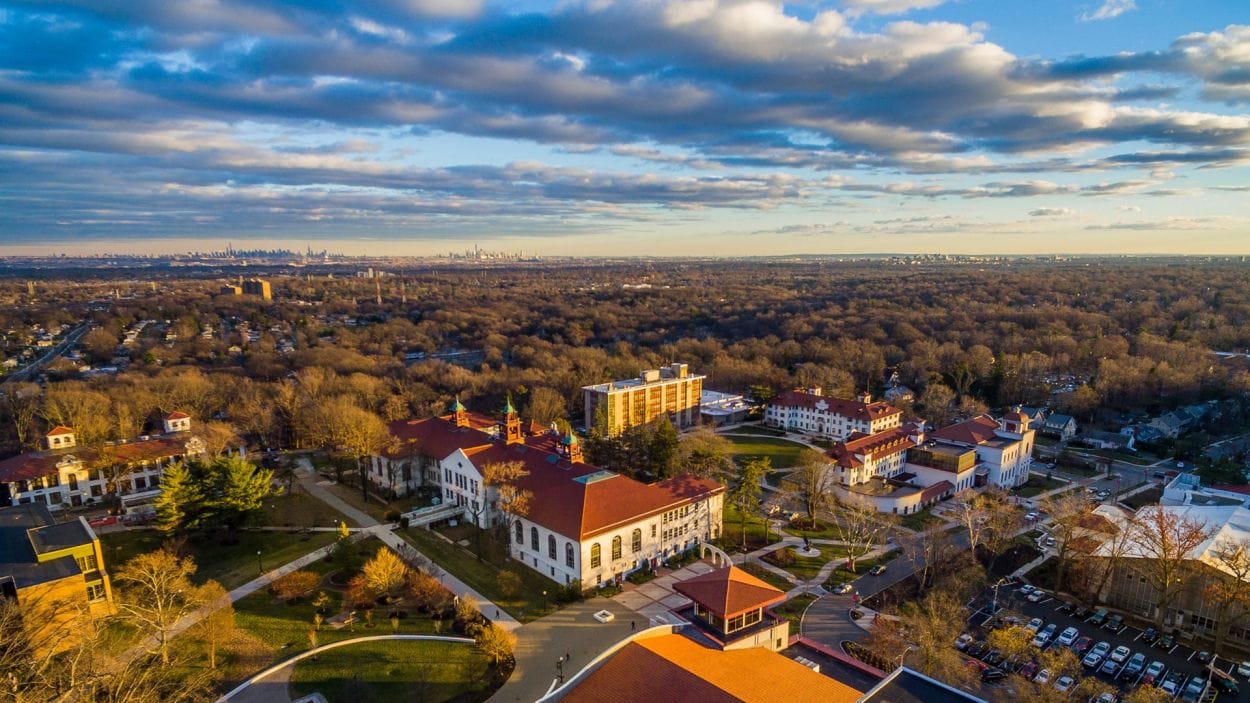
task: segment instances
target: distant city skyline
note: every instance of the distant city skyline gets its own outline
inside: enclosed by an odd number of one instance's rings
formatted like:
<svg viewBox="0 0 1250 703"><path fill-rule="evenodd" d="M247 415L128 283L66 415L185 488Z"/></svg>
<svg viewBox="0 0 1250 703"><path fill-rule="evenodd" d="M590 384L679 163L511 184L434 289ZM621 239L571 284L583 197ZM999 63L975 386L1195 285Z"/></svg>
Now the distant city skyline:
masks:
<svg viewBox="0 0 1250 703"><path fill-rule="evenodd" d="M1248 254L1250 245L1250 23L1244 6L1223 0L1082 0L1039 3L1020 0L849 0L784 3L757 0L532 2L431 0L291 4L235 1L29 4L0 2L0 255L171 253L236 248L326 249L352 255L428 255L471 249L577 256L921 253L984 254Z"/></svg>

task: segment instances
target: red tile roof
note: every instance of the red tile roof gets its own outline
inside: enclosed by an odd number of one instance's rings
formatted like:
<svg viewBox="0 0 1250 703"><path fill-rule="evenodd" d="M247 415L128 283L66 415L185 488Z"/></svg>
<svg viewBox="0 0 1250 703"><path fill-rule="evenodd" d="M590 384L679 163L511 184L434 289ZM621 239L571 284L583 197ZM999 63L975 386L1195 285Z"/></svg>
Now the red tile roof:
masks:
<svg viewBox="0 0 1250 703"><path fill-rule="evenodd" d="M709 703L853 703L859 699L862 692L767 649L757 648L723 651L705 646L679 634L669 634L632 641L615 653L561 698L562 703L636 703L640 701L686 701Z"/></svg>
<svg viewBox="0 0 1250 703"><path fill-rule="evenodd" d="M479 430L456 427L451 415L421 420L393 422L390 426L392 434L408 446L402 454L417 452L442 460L460 449L480 471L486 463L520 461L529 473L516 482L518 487L532 494L527 519L563 535L581 540L625 524L668 511L703 497L723 492L726 488L715 480L681 477L652 484L645 484L583 462L570 463L559 451L559 436L533 424L530 429L542 429L541 433L528 435L522 444L506 444Z"/></svg>
<svg viewBox="0 0 1250 703"><path fill-rule="evenodd" d="M847 441L836 443L826 454L833 458L839 466L846 468L858 468L864 464L860 457L875 459L896 454L916 446L910 435L913 430L907 427L899 427L868 435L854 432Z"/></svg>
<svg viewBox="0 0 1250 703"><path fill-rule="evenodd" d="M168 414L165 418L167 420L188 419L191 417L189 414L179 411L175 411Z"/></svg>
<svg viewBox="0 0 1250 703"><path fill-rule="evenodd" d="M786 594L773 586L732 565L673 584L673 589L707 608L722 618L730 618L742 613L775 604L785 600Z"/></svg>
<svg viewBox="0 0 1250 703"><path fill-rule="evenodd" d="M90 469L107 453L111 461L128 464L180 456L186 454L186 443L190 438L184 432L141 440L97 447L77 447L47 451L36 451L8 458L0 462L0 483L34 479L56 474L58 462L68 455L76 456Z"/></svg>
<svg viewBox="0 0 1250 703"><path fill-rule="evenodd" d="M903 412L883 400L867 403L857 400L842 399L813 394L800 390L793 390L780 395L770 401L769 405L784 407L801 407L816 410L819 403L824 403L826 412L842 415L856 420L865 421L877 420Z"/></svg>
<svg viewBox="0 0 1250 703"><path fill-rule="evenodd" d="M979 445L996 437L995 431L999 428L999 422L992 417L984 414L966 421L939 429L931 433L931 437L972 445Z"/></svg>
<svg viewBox="0 0 1250 703"><path fill-rule="evenodd" d="M926 502L932 499L939 497L949 490L953 489L954 485L950 481L944 480L926 487L921 494L921 503Z"/></svg>
<svg viewBox="0 0 1250 703"><path fill-rule="evenodd" d="M58 436L71 434L75 434L75 431L71 428L64 426L57 426L48 432L46 436Z"/></svg>

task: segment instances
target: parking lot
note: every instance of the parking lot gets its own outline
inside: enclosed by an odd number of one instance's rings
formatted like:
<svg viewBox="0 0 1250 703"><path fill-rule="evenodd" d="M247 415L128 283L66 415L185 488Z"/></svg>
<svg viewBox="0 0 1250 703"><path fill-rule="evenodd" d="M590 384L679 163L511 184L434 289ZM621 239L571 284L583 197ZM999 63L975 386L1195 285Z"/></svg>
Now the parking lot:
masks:
<svg viewBox="0 0 1250 703"><path fill-rule="evenodd" d="M1077 628L1079 636L1090 636L1094 644L1105 640L1113 650L1123 644L1133 653L1142 652L1145 656L1145 663L1142 669L1131 676L1123 676L1132 653L1111 674L1082 667L1083 676L1096 676L1126 692L1140 685L1146 668L1154 661L1163 662L1165 668L1159 677L1161 681L1174 671L1184 675L1185 680L1204 671L1205 666L1198 658L1198 652L1183 644L1175 644L1167 650L1143 641L1143 630L1122 624L1116 631L1089 623L1093 615L1078 618L1072 618L1073 604L1046 594L1037 602L1030 602L1020 594L1020 583L1001 586L998 593L998 617L1011 613L1019 614L1026 622L1032 618L1040 618L1045 625L1055 624L1057 633L1070 626ZM1250 703L1250 683L1236 672L1237 662L1216 658L1214 666L1236 678L1240 691L1236 696L1220 692L1216 698L1223 703L1227 701L1243 701ZM992 589L973 602L974 611L969 624L974 628L986 627L995 616L991 614L993 595ZM1058 646L1053 637L1046 647Z"/></svg>

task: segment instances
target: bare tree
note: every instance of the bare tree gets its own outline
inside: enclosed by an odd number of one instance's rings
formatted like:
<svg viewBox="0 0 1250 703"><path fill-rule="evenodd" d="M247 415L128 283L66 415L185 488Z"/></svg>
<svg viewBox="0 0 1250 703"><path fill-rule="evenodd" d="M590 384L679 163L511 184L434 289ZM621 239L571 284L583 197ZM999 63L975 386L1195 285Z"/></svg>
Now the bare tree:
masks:
<svg viewBox="0 0 1250 703"><path fill-rule="evenodd" d="M1205 589L1206 601L1216 603L1216 630L1213 651L1219 651L1229 631L1234 624L1243 620L1250 606L1250 543L1243 539L1222 538L1208 552L1213 562L1208 565L1214 571Z"/></svg>
<svg viewBox="0 0 1250 703"><path fill-rule="evenodd" d="M875 549L892 527L892 522L889 517L878 512L872 507L845 501L835 501L831 509L833 516L830 526L836 540L842 542L847 554L848 567L852 573L856 573L856 562Z"/></svg>
<svg viewBox="0 0 1250 703"><path fill-rule="evenodd" d="M1152 587L1155 595L1155 623L1162 627L1169 607L1184 590L1191 567L1191 552L1212 536L1213 530L1206 523L1189 518L1180 513L1157 505L1146 507L1138 511L1134 532L1134 547L1130 567L1145 579L1146 583Z"/></svg>
<svg viewBox="0 0 1250 703"><path fill-rule="evenodd" d="M3 405L5 412L14 430L19 450L34 449L36 436L35 418L40 414L41 393L38 385L31 383L14 383L5 386L3 394Z"/></svg>
<svg viewBox="0 0 1250 703"><path fill-rule="evenodd" d="M482 510L492 498L491 493L493 491L493 503L501 518L499 525L504 535L502 543L508 545L516 520L528 514L533 493L518 486L518 481L527 476L529 472L521 461L485 463L482 468L483 481ZM481 559L482 548L480 543L478 553Z"/></svg>
<svg viewBox="0 0 1250 703"><path fill-rule="evenodd" d="M178 621L204 603L205 591L191 582L190 577L197 568L190 558L182 558L170 551L162 550L136 555L116 572L116 580L121 587L121 596L117 605L121 615L155 638L157 646L154 652L159 654L163 664L169 665L169 640Z"/></svg>
<svg viewBox="0 0 1250 703"><path fill-rule="evenodd" d="M811 527L815 525L818 513L826 509L831 505L834 476L831 459L820 451L808 449L800 453L796 462L796 469L788 475L787 481L793 485L791 492L793 498L798 501Z"/></svg>
<svg viewBox="0 0 1250 703"><path fill-rule="evenodd" d="M1051 516L1051 535L1054 539L1057 559L1057 567L1054 586L1056 590L1063 590L1066 572L1075 553L1076 540L1087 524L1092 508L1087 499L1078 490L1068 490L1042 500L1042 509Z"/></svg>

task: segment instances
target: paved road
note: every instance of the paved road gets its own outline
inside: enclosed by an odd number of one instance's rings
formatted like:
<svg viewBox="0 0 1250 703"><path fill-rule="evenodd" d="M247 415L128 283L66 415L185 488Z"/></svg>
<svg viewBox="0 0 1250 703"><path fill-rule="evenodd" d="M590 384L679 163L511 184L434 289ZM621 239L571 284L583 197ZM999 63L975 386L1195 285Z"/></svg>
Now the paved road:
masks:
<svg viewBox="0 0 1250 703"><path fill-rule="evenodd" d="M1142 629L1126 625L1119 633L1090 625L1086 619L1078 620L1059 610L1066 602L1051 596L1037 603L1030 603L1018 593L1019 583L1001 587L999 593L999 606L1031 618L1040 618L1047 624L1056 623L1058 632L1069 626L1077 627L1081 635L1089 635L1095 642L1106 641L1114 648L1123 644L1134 652L1144 652L1147 664L1157 660L1166 663L1168 672L1176 669L1185 674L1186 679L1201 672L1204 666L1195 659L1196 652L1188 646L1179 644L1166 651L1141 641ZM970 625L979 626L990 617L988 607L993 598L992 589L986 589L976 604L982 608L975 611L970 620ZM1091 669L1082 667L1085 676L1096 675L1100 680L1120 686L1122 690L1128 690L1138 685L1141 675L1122 681L1112 674L1093 673ZM1250 686L1241 679L1241 692L1236 698L1223 693L1219 697L1220 702L1250 703ZM1222 670L1236 676L1235 662L1218 657L1215 664Z"/></svg>
<svg viewBox="0 0 1250 703"><path fill-rule="evenodd" d="M68 333L64 339L35 361L1 380L0 383L11 381L25 381L29 376L67 351L75 345L88 330L90 326L88 322L83 322Z"/></svg>

